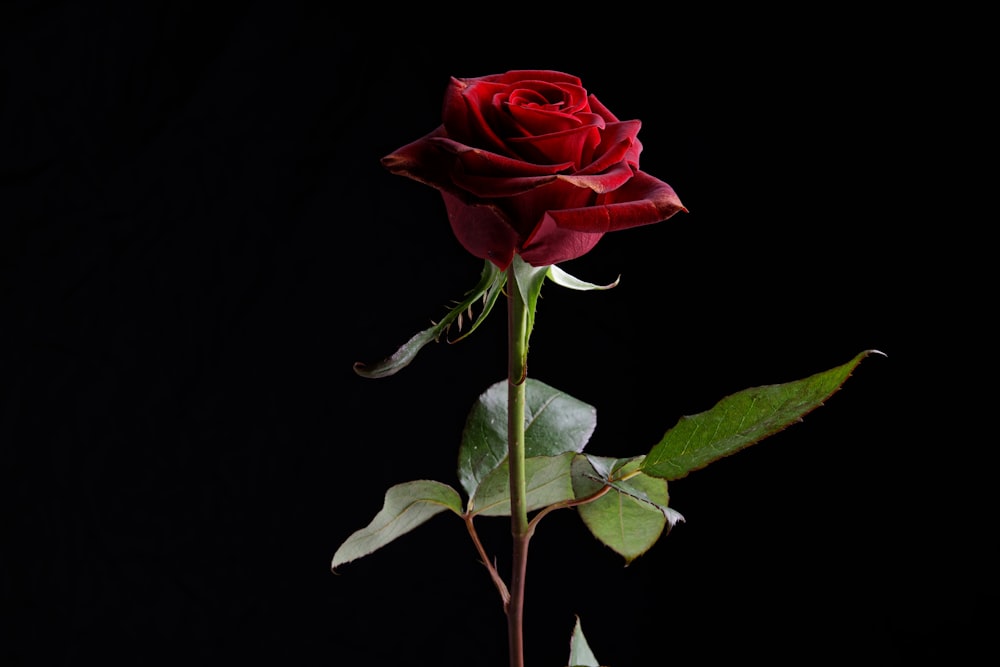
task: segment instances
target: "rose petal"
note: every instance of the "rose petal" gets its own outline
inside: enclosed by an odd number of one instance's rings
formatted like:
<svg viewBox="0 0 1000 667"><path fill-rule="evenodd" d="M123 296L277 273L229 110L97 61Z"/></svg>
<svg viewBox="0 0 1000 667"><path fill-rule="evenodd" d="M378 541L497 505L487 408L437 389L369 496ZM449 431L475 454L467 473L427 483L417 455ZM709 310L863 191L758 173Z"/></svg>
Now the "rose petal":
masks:
<svg viewBox="0 0 1000 667"><path fill-rule="evenodd" d="M613 163L624 162L634 168L638 168L638 158L642 148L637 136L641 126L640 120L609 123L602 134L601 142L590 163L581 170L586 173L598 173L605 170Z"/></svg>
<svg viewBox="0 0 1000 667"><path fill-rule="evenodd" d="M492 75L468 80L473 81L487 81L508 84L520 84L524 82L533 80L565 84L575 86L582 87L582 82L579 77L555 70L511 70L501 74Z"/></svg>
<svg viewBox="0 0 1000 667"><path fill-rule="evenodd" d="M523 245L519 253L527 263L537 266L556 264L580 257L590 251L605 233L664 221L680 211L686 211L671 186L643 172L637 172L626 185L605 196L604 204L581 208L549 211Z"/></svg>
<svg viewBox="0 0 1000 667"><path fill-rule="evenodd" d="M585 208L599 203L599 196L588 188L581 188L557 178L555 181L543 187L536 188L515 197L498 199L494 202L515 230L519 231L522 239L530 237L546 212L552 210Z"/></svg>
<svg viewBox="0 0 1000 667"><path fill-rule="evenodd" d="M489 120L484 117L483 108L489 106L489 99L495 94L503 90L506 85L475 79L460 79L452 77L445 94L442 127L447 128L447 135L462 143L474 144L482 148L500 152L506 152L503 140L493 129Z"/></svg>
<svg viewBox="0 0 1000 667"><path fill-rule="evenodd" d="M561 175L556 178L580 188L587 188L599 194L610 192L617 189L633 178L634 170L624 162L618 162L602 173L592 174L581 172L570 175Z"/></svg>
<svg viewBox="0 0 1000 667"><path fill-rule="evenodd" d="M455 141L445 136L435 136L428 139L441 148L459 157L466 170L474 174L485 175L550 176L573 167L572 161L559 164L538 164L477 148Z"/></svg>
<svg viewBox="0 0 1000 667"><path fill-rule="evenodd" d="M507 98L507 110L522 129L523 136L529 136L567 130L588 121L587 116L594 115L603 123L603 118L588 112L587 97L580 91L571 91L559 88L562 99L554 103L541 92L542 100L537 102L517 97L518 90Z"/></svg>
<svg viewBox="0 0 1000 667"><path fill-rule="evenodd" d="M591 94L589 97L589 103L592 111L599 114L609 122L619 122L619 119L606 107L601 103L595 95Z"/></svg>
<svg viewBox="0 0 1000 667"><path fill-rule="evenodd" d="M665 221L677 213L688 211L670 185L642 171L637 171L632 179L622 187L608 194L604 200L612 212L610 231L616 231L633 227ZM654 209L647 212L642 211L646 207L637 207L632 211L627 205L635 202L647 202Z"/></svg>
<svg viewBox="0 0 1000 667"><path fill-rule="evenodd" d="M643 172L639 171L623 186L603 196L603 201L601 205L591 207L550 211L547 215L551 216L560 229L591 233L603 233L661 222L681 211L687 211L670 185Z"/></svg>
<svg viewBox="0 0 1000 667"><path fill-rule="evenodd" d="M555 162L570 162L577 170L589 162L598 145L602 142L603 119L595 115L589 115L590 124L579 126L569 130L527 137L516 137L508 139L508 146L534 161Z"/></svg>
<svg viewBox="0 0 1000 667"><path fill-rule="evenodd" d="M451 190L462 189L480 198L507 197L520 194L554 181L558 172L571 169L572 163L540 165L469 147L443 137L436 137L430 140L443 149L455 154L457 158L449 175L450 182L444 182L445 188Z"/></svg>
<svg viewBox="0 0 1000 667"><path fill-rule="evenodd" d="M560 228L553 217L546 215L536 229L532 237L518 253L523 260L534 266L543 266L556 264L579 257L589 252L603 236L602 232L590 233L583 233Z"/></svg>
<svg viewBox="0 0 1000 667"><path fill-rule="evenodd" d="M445 131L442 125L429 134L396 150L392 153L382 158L381 164L393 174L406 176L421 183L435 187L440 187L449 180L454 158L440 150L435 143L436 139L444 135Z"/></svg>
<svg viewBox="0 0 1000 667"><path fill-rule="evenodd" d="M492 206L467 204L458 198L442 191L443 198L452 230L457 239L468 252L481 259L487 259L503 270L507 268L520 241L519 237L502 216Z"/></svg>
<svg viewBox="0 0 1000 667"><path fill-rule="evenodd" d="M518 177L499 177L479 176L457 171L452 173L452 182L461 189L477 197L485 199L492 198L505 198L523 194L529 191L551 183L556 180L558 176Z"/></svg>
<svg viewBox="0 0 1000 667"><path fill-rule="evenodd" d="M506 99L513 106L529 108L533 107L553 110L557 110L563 114L572 115L582 111L589 111L589 96L585 88L580 84L570 81L552 81L550 76L545 79L539 78L521 80L509 87L506 92Z"/></svg>

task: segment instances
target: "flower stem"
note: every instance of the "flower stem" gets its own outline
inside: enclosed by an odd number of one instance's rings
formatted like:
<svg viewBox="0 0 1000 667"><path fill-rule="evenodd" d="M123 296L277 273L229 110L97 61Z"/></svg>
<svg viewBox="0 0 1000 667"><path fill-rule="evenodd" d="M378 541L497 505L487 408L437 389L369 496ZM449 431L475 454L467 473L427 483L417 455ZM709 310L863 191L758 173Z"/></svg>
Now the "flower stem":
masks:
<svg viewBox="0 0 1000 667"><path fill-rule="evenodd" d="M512 265L508 270L507 288L508 304L508 450L512 532L513 542L512 573L510 581L510 596L507 608L510 667L524 667L523 617L524 607L525 580L530 530L527 514L525 460L525 438L526 362L528 327L528 306L523 298Z"/></svg>

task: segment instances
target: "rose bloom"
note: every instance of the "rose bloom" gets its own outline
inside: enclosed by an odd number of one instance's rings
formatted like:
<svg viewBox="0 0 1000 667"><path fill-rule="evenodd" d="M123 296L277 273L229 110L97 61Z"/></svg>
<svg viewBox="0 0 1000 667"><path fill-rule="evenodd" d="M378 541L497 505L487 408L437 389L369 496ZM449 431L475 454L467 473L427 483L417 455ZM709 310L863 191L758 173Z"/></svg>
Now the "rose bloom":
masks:
<svg viewBox="0 0 1000 667"><path fill-rule="evenodd" d="M469 252L506 270L515 253L532 266L547 266L579 257L590 251L605 233L663 221L686 209L670 185L639 170L639 120L621 121L582 86L580 78L557 71L519 70L475 78L452 78L445 94L442 124L432 132L383 158L382 164L393 173L403 175L438 189L442 194L454 235Z"/></svg>

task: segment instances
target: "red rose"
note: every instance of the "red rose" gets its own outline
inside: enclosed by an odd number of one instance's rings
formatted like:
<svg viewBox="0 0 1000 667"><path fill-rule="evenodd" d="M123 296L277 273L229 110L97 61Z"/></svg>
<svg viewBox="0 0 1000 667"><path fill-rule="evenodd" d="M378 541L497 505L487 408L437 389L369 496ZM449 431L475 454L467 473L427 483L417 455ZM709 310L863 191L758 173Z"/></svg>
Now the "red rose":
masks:
<svg viewBox="0 0 1000 667"><path fill-rule="evenodd" d="M460 243L474 255L505 269L516 253L533 266L545 266L576 258L590 251L606 232L664 221L685 208L670 185L639 170L641 144L637 137L641 121L620 121L581 85L580 78L560 72L523 70L469 79L452 78L445 96L442 125L429 134L383 158L382 164L390 170L436 188L442 193L452 228Z"/></svg>

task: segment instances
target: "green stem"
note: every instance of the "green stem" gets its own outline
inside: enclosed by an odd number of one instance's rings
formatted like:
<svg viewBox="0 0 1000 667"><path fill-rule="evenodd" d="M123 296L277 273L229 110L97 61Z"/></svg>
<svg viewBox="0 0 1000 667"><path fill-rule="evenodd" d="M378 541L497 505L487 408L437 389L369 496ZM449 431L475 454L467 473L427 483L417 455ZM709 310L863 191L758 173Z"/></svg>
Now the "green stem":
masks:
<svg viewBox="0 0 1000 667"><path fill-rule="evenodd" d="M521 294L512 265L508 270L507 286L508 306L508 448L513 552L509 602L507 608L510 667L524 667L523 621L525 580L530 530L527 513L525 463L525 426L524 422L526 391L526 362L528 327L528 307Z"/></svg>

